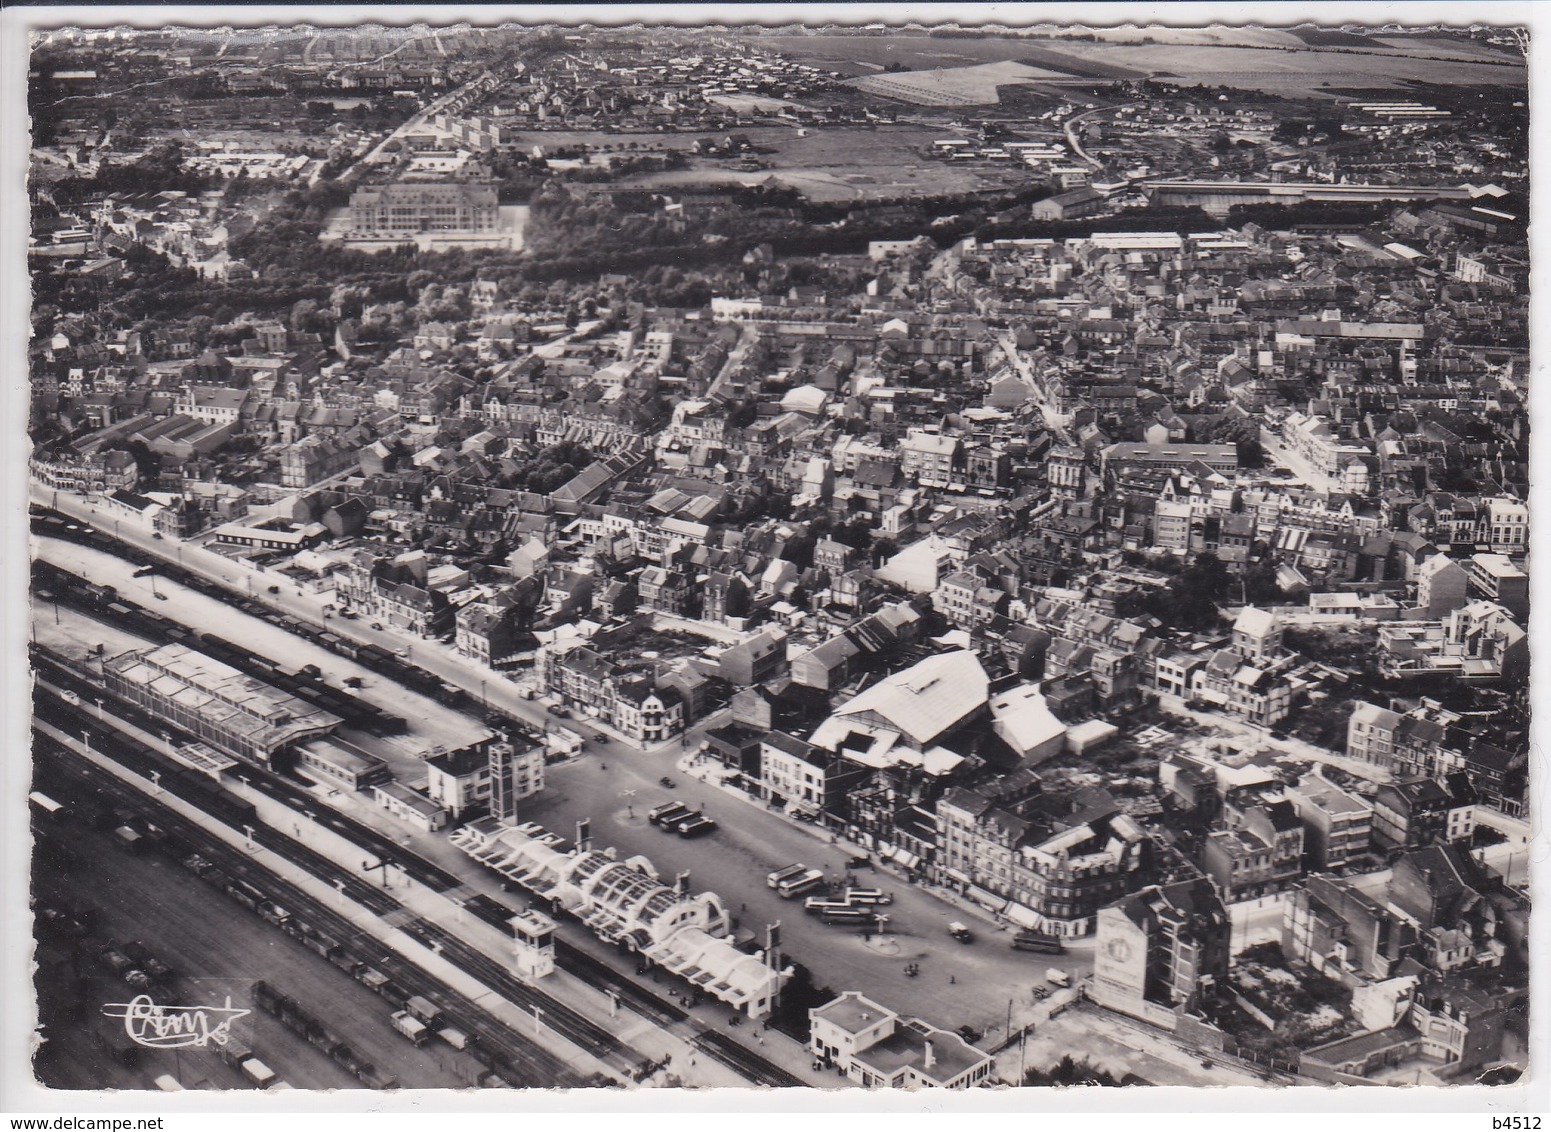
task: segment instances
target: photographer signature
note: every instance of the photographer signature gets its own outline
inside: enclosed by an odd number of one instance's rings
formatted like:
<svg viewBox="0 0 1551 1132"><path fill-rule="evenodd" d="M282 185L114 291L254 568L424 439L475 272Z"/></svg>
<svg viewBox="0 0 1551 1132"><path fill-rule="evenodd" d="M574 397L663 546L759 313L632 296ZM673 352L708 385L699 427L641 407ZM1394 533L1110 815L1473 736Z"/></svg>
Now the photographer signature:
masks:
<svg viewBox="0 0 1551 1132"><path fill-rule="evenodd" d="M224 1006L165 1006L155 1003L148 995L138 995L128 1003L106 1003L101 1010L106 1017L123 1019L126 1033L133 1042L146 1047L164 1049L187 1048L204 1048L210 1045L225 1046L231 1038L231 1025L252 1011L233 1007L228 996Z"/></svg>

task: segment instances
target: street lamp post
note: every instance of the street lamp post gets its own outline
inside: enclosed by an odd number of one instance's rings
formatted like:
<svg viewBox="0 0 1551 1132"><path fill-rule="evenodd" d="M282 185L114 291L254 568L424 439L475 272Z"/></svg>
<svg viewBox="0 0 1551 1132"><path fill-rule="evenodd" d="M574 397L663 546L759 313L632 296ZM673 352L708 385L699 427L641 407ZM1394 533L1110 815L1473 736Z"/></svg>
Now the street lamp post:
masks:
<svg viewBox="0 0 1551 1132"><path fill-rule="evenodd" d="M534 1035L539 1036L541 1029L541 1018L543 1012L541 1008L536 1005L532 1008L534 1013Z"/></svg>

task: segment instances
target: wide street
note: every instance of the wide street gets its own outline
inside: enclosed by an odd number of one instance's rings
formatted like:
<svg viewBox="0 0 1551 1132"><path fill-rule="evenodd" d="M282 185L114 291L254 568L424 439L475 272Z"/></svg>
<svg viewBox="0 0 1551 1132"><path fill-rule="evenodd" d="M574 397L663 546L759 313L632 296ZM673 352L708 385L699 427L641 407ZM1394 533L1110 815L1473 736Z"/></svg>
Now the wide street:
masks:
<svg viewBox="0 0 1551 1132"><path fill-rule="evenodd" d="M1283 467L1292 472L1298 480L1319 491L1333 493L1340 490L1340 485L1313 465L1309 460L1288 448L1282 438L1268 429L1262 428L1260 432L1260 441L1271 465Z"/></svg>
<svg viewBox="0 0 1551 1132"><path fill-rule="evenodd" d="M569 837L578 818L589 818L595 844L616 846L623 856L644 854L665 879L690 869L693 888L717 892L745 927L760 933L766 924L779 921L785 951L814 972L816 982L836 990L862 990L887 1005L915 1010L934 1023L951 1028L967 1023L982 1029L1005 1026L1009 999L1013 1000L1014 1018L1035 1016L1032 988L1053 965L1081 977L1091 969L1091 950L1079 949L1058 957L1013 951L1008 934L968 902L952 903L888 870L853 870L858 886L880 887L894 896L884 934L867 942L855 929L826 925L803 912L801 899L785 900L766 885L767 873L797 861L841 879L853 848L810 826L794 823L741 796L676 770L678 743L649 754L607 754L550 768L546 791L522 805L522 816ZM721 828L704 838L687 841L650 825L645 815L653 805L678 798L716 820ZM947 934L947 924L958 919L971 926L978 938L970 945L959 944ZM906 964L919 963L920 975L912 979L904 973ZM670 791L657 782L666 773L677 785Z"/></svg>

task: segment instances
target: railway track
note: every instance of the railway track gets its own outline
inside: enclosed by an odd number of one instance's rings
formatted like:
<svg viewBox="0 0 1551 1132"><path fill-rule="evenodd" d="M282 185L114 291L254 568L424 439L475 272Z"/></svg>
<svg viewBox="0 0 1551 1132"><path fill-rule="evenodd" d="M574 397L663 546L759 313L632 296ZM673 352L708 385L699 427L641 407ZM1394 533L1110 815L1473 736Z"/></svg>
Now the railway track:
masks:
<svg viewBox="0 0 1551 1132"><path fill-rule="evenodd" d="M546 993L519 981L503 966L483 953L465 943L438 925L419 918L403 926L406 933L437 950L451 961L512 1002L530 1011L537 1011L542 1023L606 1063L620 1070L628 1070L642 1059L612 1033Z"/></svg>
<svg viewBox="0 0 1551 1132"><path fill-rule="evenodd" d="M592 1082L539 1044L525 1039L493 1015L455 993L408 960L382 953L383 945L292 884L272 874L165 805L122 782L43 733L35 732L35 749L41 765L50 767L51 788L63 795L80 797L87 790L116 799L126 808L148 816L180 842L191 847L230 876L260 888L315 928L326 933L359 962L376 968L407 993L426 997L475 1034L485 1050L495 1052L499 1072L512 1078L511 1083L535 1088L580 1087Z"/></svg>
<svg viewBox="0 0 1551 1132"><path fill-rule="evenodd" d="M239 774L246 784L301 815L305 814L378 859L390 859L409 876L434 892L445 893L464 886L463 879L411 852L388 837L322 805L301 786L269 770L245 764ZM503 983L486 982L494 989L511 988L512 1000L531 1009L536 1002L546 1019L557 1018L556 1031L608 1064L633 1064L641 1058L606 1030L564 1005L516 981L496 963L428 921L418 920L424 939L438 941L450 961L481 981L500 975ZM594 988L617 994L622 1006L664 1029L692 1019L687 1010L647 989L569 942L556 938L556 962L561 968ZM285 835L254 820L254 841L294 860L330 883L340 880L351 898L383 916L403 908L396 900ZM40 691L39 716L76 732L85 725L103 742L124 745L123 765L141 774L185 770L161 754L88 715L69 710ZM723 1034L711 1031L719 1059L756 1084L770 1084L783 1077L790 1084L802 1084L787 1072ZM101 692L67 661L39 645L33 649L35 667L52 682L85 696ZM515 909L490 896L481 893L466 901L466 910L504 932ZM170 732L176 739L195 738L129 705L114 709L146 730Z"/></svg>
<svg viewBox="0 0 1551 1132"><path fill-rule="evenodd" d="M695 1036L693 1044L709 1056L734 1070L757 1085L772 1087L802 1087L806 1083L791 1073L747 1049L726 1035L714 1030L706 1030Z"/></svg>

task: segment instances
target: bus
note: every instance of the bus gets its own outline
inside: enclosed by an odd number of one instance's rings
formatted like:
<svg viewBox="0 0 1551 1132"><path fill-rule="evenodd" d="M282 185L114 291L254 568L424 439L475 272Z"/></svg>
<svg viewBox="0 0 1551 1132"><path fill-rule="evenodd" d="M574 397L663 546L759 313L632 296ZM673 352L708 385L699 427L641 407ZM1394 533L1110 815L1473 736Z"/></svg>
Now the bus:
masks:
<svg viewBox="0 0 1551 1132"><path fill-rule="evenodd" d="M819 913L834 910L852 910L853 906L848 899L837 900L826 896L811 896L804 901L804 910L809 913Z"/></svg>
<svg viewBox="0 0 1551 1132"><path fill-rule="evenodd" d="M1012 949L1050 954L1062 954L1065 950L1063 943L1056 937L1043 933L1031 931L1019 931L1013 937L1011 943Z"/></svg>
<svg viewBox="0 0 1551 1132"><path fill-rule="evenodd" d="M807 869L806 865L799 863L795 863L767 874L767 885L771 888L777 888L783 880L803 874Z"/></svg>
<svg viewBox="0 0 1551 1132"><path fill-rule="evenodd" d="M867 909L849 908L824 909L820 917L822 922L827 925L843 925L848 924L869 926L878 924L878 913Z"/></svg>
<svg viewBox="0 0 1551 1132"><path fill-rule="evenodd" d="M891 894L877 889L847 888L846 893L846 900L852 905L886 905L892 903L893 899Z"/></svg>
<svg viewBox="0 0 1551 1132"><path fill-rule="evenodd" d="M776 885L778 895L785 899L789 899L825 885L825 875L821 870L809 869L801 874L784 879Z"/></svg>

